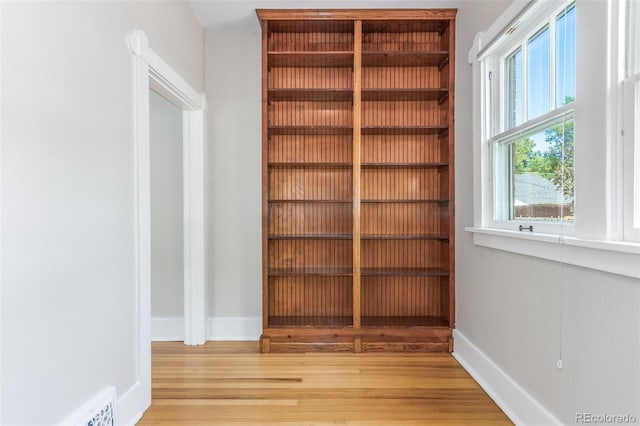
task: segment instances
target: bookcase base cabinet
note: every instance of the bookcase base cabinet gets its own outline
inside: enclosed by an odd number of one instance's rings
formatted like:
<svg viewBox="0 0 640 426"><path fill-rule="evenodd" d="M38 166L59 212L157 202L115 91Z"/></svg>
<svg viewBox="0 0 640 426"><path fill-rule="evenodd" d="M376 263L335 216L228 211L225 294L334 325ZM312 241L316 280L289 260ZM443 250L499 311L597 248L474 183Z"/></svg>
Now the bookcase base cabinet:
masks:
<svg viewBox="0 0 640 426"><path fill-rule="evenodd" d="M260 347L262 352L451 352L455 310L454 144L455 9L325 10L290 10L257 10L262 29L262 227L263 331Z"/></svg>
<svg viewBox="0 0 640 426"><path fill-rule="evenodd" d="M331 328L318 329L288 328L265 330L260 340L260 352L265 353L272 353L339 352L361 353L366 352L453 352L453 343L451 330L447 327L426 327L424 328L402 328L398 329L386 328L357 329Z"/></svg>

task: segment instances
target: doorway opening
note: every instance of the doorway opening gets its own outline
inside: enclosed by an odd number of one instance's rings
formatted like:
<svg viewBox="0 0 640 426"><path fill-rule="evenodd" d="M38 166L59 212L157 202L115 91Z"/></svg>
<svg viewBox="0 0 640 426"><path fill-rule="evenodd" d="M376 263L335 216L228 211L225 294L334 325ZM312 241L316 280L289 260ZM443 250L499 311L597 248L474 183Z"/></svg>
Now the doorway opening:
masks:
<svg viewBox="0 0 640 426"><path fill-rule="evenodd" d="M206 251L205 202L205 173L204 116L206 109L206 96L195 90L150 47L146 34L140 30L133 30L127 38L128 46L133 56L134 135L136 174L135 190L136 222L136 319L137 339L136 366L137 382L129 391L128 407L118 407L122 412L141 413L151 404L151 305L152 249L150 114L150 91L157 93L177 107L182 115L182 181L183 285L184 342L188 345L204 344L205 340L206 319L205 268Z"/></svg>
<svg viewBox="0 0 640 426"><path fill-rule="evenodd" d="M150 90L150 126L151 222L151 341L185 341L184 319L184 256L183 148L182 144L183 126L182 110L162 96Z"/></svg>

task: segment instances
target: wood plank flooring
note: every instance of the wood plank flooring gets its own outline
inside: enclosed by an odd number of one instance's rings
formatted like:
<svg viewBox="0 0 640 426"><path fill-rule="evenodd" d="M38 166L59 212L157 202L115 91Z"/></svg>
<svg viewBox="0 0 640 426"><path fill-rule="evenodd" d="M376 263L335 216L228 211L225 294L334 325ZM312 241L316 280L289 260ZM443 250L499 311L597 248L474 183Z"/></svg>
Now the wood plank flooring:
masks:
<svg viewBox="0 0 640 426"><path fill-rule="evenodd" d="M202 346L190 347L178 342L154 342L152 346L152 404L138 425L294 425L299 426L322 425L400 426L417 425L508 425L513 424L452 356L443 354L259 354L257 342L210 342Z"/></svg>

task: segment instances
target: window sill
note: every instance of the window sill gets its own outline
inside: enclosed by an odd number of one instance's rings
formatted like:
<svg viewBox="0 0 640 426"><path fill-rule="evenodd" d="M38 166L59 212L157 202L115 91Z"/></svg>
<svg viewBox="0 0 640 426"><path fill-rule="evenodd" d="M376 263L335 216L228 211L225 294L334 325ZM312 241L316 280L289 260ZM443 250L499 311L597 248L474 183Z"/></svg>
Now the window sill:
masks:
<svg viewBox="0 0 640 426"><path fill-rule="evenodd" d="M474 244L481 246L564 263L640 279L640 244L636 243L593 240L587 240L574 237L535 233L528 233L490 228L467 227L465 230L473 233Z"/></svg>

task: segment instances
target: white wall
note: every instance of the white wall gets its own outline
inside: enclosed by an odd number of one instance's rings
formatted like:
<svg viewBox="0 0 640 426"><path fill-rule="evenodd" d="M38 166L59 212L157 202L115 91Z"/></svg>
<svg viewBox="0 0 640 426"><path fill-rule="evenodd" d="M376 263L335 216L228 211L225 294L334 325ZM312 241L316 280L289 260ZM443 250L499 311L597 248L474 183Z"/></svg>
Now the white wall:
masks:
<svg viewBox="0 0 640 426"><path fill-rule="evenodd" d="M261 318L262 283L261 264L261 67L261 36L257 21L243 31L206 31L206 84L209 103L208 118L210 187L209 222L209 280L208 297L209 315L213 317ZM250 320L253 326L246 334L257 338L262 330L259 322Z"/></svg>
<svg viewBox="0 0 640 426"><path fill-rule="evenodd" d="M182 110L152 91L150 97L150 145L151 167L151 318L184 318L184 303L183 218L183 197Z"/></svg>
<svg viewBox="0 0 640 426"><path fill-rule="evenodd" d="M152 47L199 91L203 88L203 33L188 4L177 2L2 2L2 64L1 203L2 207L1 302L1 362L2 410L1 425L39 425L58 424L105 386L115 385L119 398L134 385L136 374L135 310L134 177L132 58L126 47L126 36L134 27L146 31ZM121 418L123 425L133 419Z"/></svg>
<svg viewBox="0 0 640 426"><path fill-rule="evenodd" d="M459 239L458 262L465 267L459 268L457 279L457 328L507 374L565 424L574 424L578 412L621 414L630 413L638 416L640 405L640 346L639 333L640 305L640 285L634 279L474 246L469 236L462 232ZM564 362L561 370L555 366L560 358Z"/></svg>

